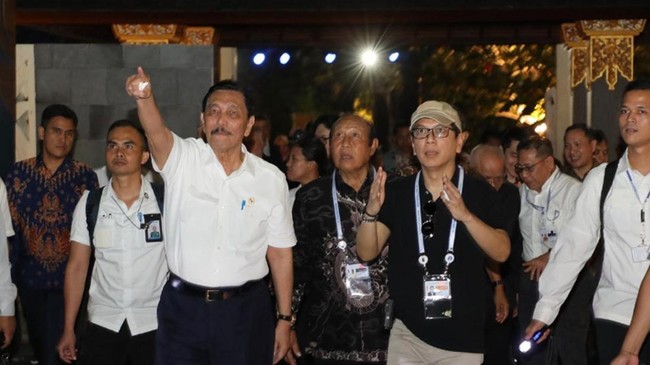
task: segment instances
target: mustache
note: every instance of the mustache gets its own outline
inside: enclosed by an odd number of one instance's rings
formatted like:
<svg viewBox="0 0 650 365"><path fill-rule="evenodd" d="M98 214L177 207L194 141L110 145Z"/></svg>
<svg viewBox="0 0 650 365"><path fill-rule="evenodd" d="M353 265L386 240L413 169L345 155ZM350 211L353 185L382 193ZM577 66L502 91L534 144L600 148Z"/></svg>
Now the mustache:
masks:
<svg viewBox="0 0 650 365"><path fill-rule="evenodd" d="M222 127L217 127L213 129L210 132L211 135L215 135L219 134L224 135L232 135L232 133L224 128Z"/></svg>

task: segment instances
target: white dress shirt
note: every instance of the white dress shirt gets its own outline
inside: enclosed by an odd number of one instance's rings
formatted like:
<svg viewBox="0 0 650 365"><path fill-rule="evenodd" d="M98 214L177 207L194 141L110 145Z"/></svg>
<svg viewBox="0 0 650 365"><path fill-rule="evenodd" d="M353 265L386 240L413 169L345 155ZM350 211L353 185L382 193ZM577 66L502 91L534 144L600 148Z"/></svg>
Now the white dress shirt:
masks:
<svg viewBox="0 0 650 365"><path fill-rule="evenodd" d="M522 260L529 261L546 253L555 246L558 232L573 214L576 200L580 190L581 182L561 172L557 166L554 171L543 185L539 193L530 189L524 184L519 187L520 191L521 205L519 217L520 230L523 238Z"/></svg>
<svg viewBox="0 0 650 365"><path fill-rule="evenodd" d="M614 181L604 205L604 237L605 251L602 272L593 303L595 317L629 325L633 312L640 284L648 268L649 260L634 260L632 250L636 248L648 250L648 237L645 242L645 247L641 247L641 237L642 225L640 219L641 204L650 191L650 175L644 176L630 168L627 151L619 162ZM539 287L540 295L533 317L545 323L552 323L586 261L590 258L597 244L600 234L599 205L606 163L590 171L583 183L583 187L576 203L576 212L565 227L560 233L556 247L551 254L550 260L540 279ZM628 178L628 171L641 200L640 202ZM650 231L650 224L646 223L644 229L647 238ZM644 205L647 216L650 202L646 201Z"/></svg>
<svg viewBox="0 0 650 365"><path fill-rule="evenodd" d="M168 261L171 272L192 283L208 287L239 286L248 281L263 278L269 271L266 259L268 246L281 247L292 247L296 241L294 233L288 194L288 187L284 175L274 166L247 152L243 144L244 161L238 169L227 176L211 147L200 139L182 139L174 134L172 150L161 172L154 160L154 168L161 173L166 185L165 210L167 226L166 244Z"/></svg>
<svg viewBox="0 0 650 365"><path fill-rule="evenodd" d="M0 316L14 316L14 303L17 293L16 288L11 279L11 266L9 261L7 237L10 237L14 235L7 197L6 186L0 178Z"/></svg>
<svg viewBox="0 0 650 365"><path fill-rule="evenodd" d="M159 207L150 183L144 179L138 199L129 207L117 198L109 182L103 190L93 237L95 252L95 260L89 293L88 309L90 322L118 333L126 318L132 336L157 329L156 311L162 289L167 279L168 268L166 263L163 242L146 242L146 231L139 228L146 214L160 214ZM88 246L90 245L86 216L86 204L89 192L85 191L75 209L71 232L71 241ZM163 238L167 235L164 223L162 229Z"/></svg>

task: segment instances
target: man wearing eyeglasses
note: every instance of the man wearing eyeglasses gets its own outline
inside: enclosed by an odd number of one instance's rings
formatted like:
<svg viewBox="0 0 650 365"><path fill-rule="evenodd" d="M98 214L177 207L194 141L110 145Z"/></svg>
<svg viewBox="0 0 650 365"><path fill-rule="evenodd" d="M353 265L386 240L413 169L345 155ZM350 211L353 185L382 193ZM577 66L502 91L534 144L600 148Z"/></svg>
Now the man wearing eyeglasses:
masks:
<svg viewBox="0 0 650 365"><path fill-rule="evenodd" d="M357 251L361 260L372 260L385 250L389 236L391 240L389 255L388 282L395 309L395 322L391 330L388 352L388 364L416 363L477 365L482 363L484 350L485 304L489 297L488 283L484 269L486 257L502 263L510 253L509 233L517 217L509 217L507 208L499 204L496 192L483 180L467 174L454 162L467 138L456 110L446 102L428 101L419 106L411 118L411 135L413 147L422 169L418 174L386 184L386 173L380 170L372 186L369 200L357 237Z"/></svg>
<svg viewBox="0 0 650 365"><path fill-rule="evenodd" d="M555 245L558 233L573 213L580 186L579 181L561 172L555 163L552 144L549 140L535 136L518 144L518 162L515 169L524 185L520 186L521 204L519 219L519 224L523 240L522 258L524 262L519 288L519 320L522 331L532 319L534 307L538 297L538 281L549 260L550 253ZM547 346L541 346L521 359L523 364L546 364L550 349L552 358L559 358L565 364L587 364L586 351L586 339L589 322L589 311L582 308L582 313L567 312L568 306L555 326L555 339L552 350Z"/></svg>

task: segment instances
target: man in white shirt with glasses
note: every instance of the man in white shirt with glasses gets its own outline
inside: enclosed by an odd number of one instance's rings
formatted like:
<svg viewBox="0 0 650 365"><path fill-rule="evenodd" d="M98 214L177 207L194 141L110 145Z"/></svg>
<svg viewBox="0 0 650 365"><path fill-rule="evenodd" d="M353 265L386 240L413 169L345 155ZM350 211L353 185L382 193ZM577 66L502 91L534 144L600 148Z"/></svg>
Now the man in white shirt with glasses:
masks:
<svg viewBox="0 0 650 365"><path fill-rule="evenodd" d="M549 140L535 136L518 144L518 162L514 167L524 185L520 186L521 204L519 222L523 240L523 248L522 252L523 268L520 280L519 305L519 319L521 328L525 328L531 319L538 296L538 281L548 262L551 251L555 246L558 233L573 214L576 200L580 190L580 181L561 172L555 163L552 144ZM566 364L587 364L586 351L586 340L590 317L589 311L584 309L591 297L581 290L573 294L575 298L572 302L583 303L583 308L576 313L569 308L574 306L567 304L555 326L555 341L551 347L545 344L524 355L522 359L522 364L545 364L548 357L559 359Z"/></svg>

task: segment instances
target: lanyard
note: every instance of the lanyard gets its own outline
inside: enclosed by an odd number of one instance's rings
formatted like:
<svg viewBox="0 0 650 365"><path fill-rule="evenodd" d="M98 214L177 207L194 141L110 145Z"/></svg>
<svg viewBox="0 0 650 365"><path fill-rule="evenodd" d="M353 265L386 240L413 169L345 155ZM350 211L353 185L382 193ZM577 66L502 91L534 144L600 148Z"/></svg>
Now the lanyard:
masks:
<svg viewBox="0 0 650 365"><path fill-rule="evenodd" d="M630 170L626 170L626 174L635 194L637 199L641 205L640 215L641 229L641 234L642 245L644 245L645 237L645 205L650 197L650 190L642 202L638 191L634 183L631 175L629 171Z"/></svg>
<svg viewBox="0 0 650 365"><path fill-rule="evenodd" d="M421 171L417 174L415 181L414 197L415 205L416 226L419 254L418 261L422 266L426 273L426 265L428 261L428 258L425 252L423 235L421 231L422 222L419 183ZM445 264L445 273L447 273L449 265L455 260L454 251L454 245L457 225L457 221L452 217L448 242L448 247L447 252L444 258ZM460 166L458 166L459 172L458 189L462 197L462 193L464 181L464 169Z"/></svg>
<svg viewBox="0 0 650 365"><path fill-rule="evenodd" d="M336 184L336 170L334 170L332 174L332 181L331 192L332 196L335 219L336 226L337 232L337 245L339 249L344 250L348 246L344 239L341 221L340 214L339 206L338 202ZM374 166L373 169L373 178L374 180L375 173Z"/></svg>
<svg viewBox="0 0 650 365"><path fill-rule="evenodd" d="M552 199L552 186L556 179L557 180L560 175L560 172L557 172L555 176L549 185L549 189L547 197L546 206L540 206L535 204L531 201L529 197L529 193L530 189L526 188L526 201L536 210L541 212L543 216L546 216L550 208L550 203ZM554 219L558 217L553 217L552 220L556 220Z"/></svg>

